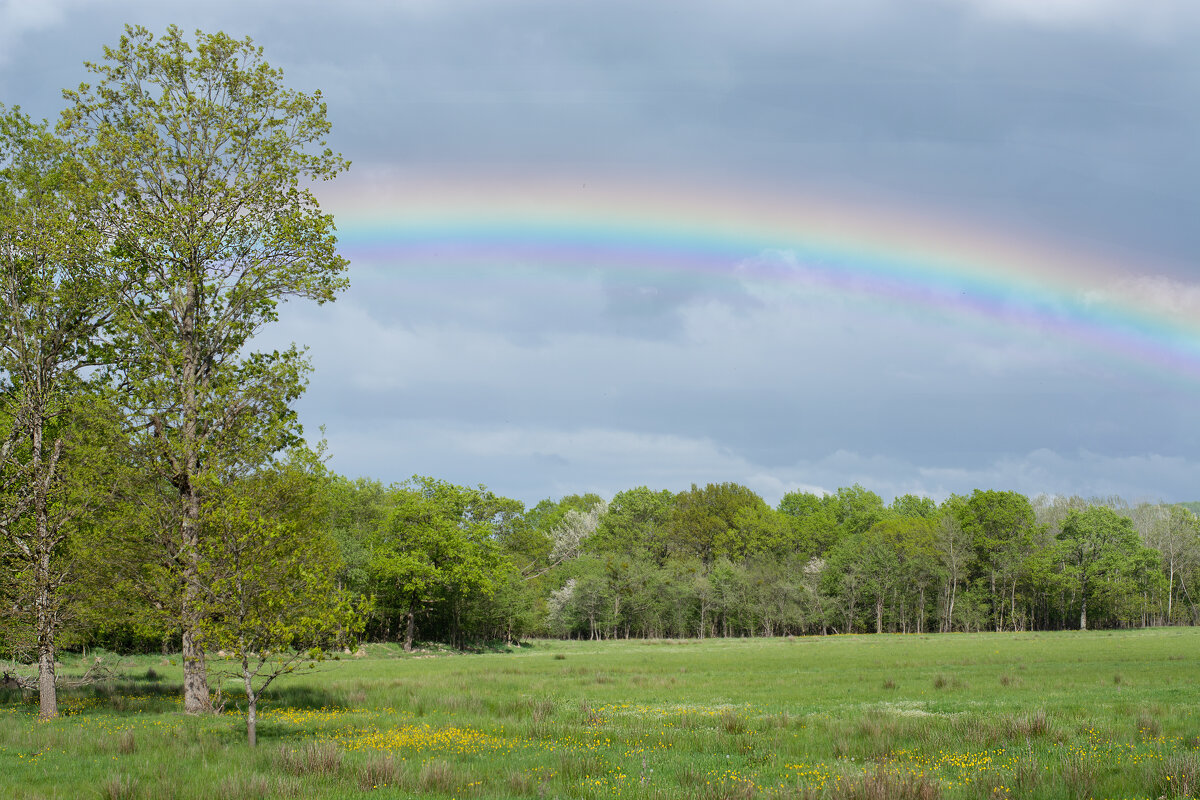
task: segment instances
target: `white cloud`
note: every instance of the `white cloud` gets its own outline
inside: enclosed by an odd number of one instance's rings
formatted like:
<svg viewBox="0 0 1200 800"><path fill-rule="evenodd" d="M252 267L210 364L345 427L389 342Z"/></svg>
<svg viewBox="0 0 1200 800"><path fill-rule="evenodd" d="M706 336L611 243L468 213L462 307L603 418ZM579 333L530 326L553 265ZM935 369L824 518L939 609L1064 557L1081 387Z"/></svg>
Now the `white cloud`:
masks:
<svg viewBox="0 0 1200 800"><path fill-rule="evenodd" d="M1165 316L1181 322L1195 323L1200 317L1200 284L1182 281L1159 275L1147 275L1123 278L1084 293L1084 302L1103 305L1116 305L1141 309L1146 313L1159 318Z"/></svg>
<svg viewBox="0 0 1200 800"><path fill-rule="evenodd" d="M1100 28L1124 31L1145 37L1158 38L1178 33L1180 26L1193 23L1200 19L1196 5L1192 0L1046 0L939 0L943 2L967 8L986 18L1060 29Z"/></svg>

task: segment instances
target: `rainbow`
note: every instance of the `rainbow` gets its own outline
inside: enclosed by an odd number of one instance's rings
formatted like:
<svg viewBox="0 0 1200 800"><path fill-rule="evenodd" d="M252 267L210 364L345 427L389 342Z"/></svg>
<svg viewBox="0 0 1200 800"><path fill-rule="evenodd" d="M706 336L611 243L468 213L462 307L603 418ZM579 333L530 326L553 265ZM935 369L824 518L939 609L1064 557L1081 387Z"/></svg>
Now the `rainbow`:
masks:
<svg viewBox="0 0 1200 800"><path fill-rule="evenodd" d="M967 322L980 319L1085 343L1102 359L1119 358L1192 380L1200 380L1200 315L1150 271L1031 237L985 229L964 221L865 205L801 198L760 190L729 191L725 188L540 180L518 177L483 180L434 180L394 176L322 193L323 207L336 215L341 250L350 260L383 265L413 281L437 281L473 268L472 280L485 275L503 292L505 275L496 265L532 265L565 281L592 276L598 269L636 286L646 281L687 283L703 275L770 284L814 284L852 296L871 298L918 312L944 310Z"/></svg>

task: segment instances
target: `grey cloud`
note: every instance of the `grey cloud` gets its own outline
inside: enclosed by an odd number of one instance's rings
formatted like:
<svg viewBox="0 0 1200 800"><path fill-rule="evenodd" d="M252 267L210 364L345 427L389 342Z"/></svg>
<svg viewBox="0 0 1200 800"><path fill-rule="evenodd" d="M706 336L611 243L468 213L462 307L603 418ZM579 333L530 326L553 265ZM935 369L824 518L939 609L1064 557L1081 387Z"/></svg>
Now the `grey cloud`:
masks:
<svg viewBox="0 0 1200 800"><path fill-rule="evenodd" d="M1125 260L1130 282L1098 284L1097 291L1185 296L1199 265L1200 113L1193 99L1200 66L1200 17L1180 0L1151 4L1046 0L726 2L344 2L215 2L182 7L142 2L62 5L70 12L0 31L0 101L49 117L61 106L59 90L85 79L81 64L117 39L125 20L252 35L296 87L324 90L334 125L334 144L366 171L374 165L470 175L488 169L664 180L696 176L937 211L941 209L1004 231L1039 233ZM540 265L517 261L417 279L364 256L351 268L355 287L332 309L291 308L261 342L308 341L318 371L300 410L310 429L327 422L337 469L396 480L421 471L468 483L487 482L526 499L594 488L608 493L642 483L676 489L695 481L740 480L776 496L793 484L833 488L858 481L882 493L962 491L981 485L1067 493L1154 493L1194 500L1200 430L1194 419L1194 384L1073 340L962 312L911 309L802 282L786 297L731 274L683 283L585 265L589 279L554 283Z"/></svg>

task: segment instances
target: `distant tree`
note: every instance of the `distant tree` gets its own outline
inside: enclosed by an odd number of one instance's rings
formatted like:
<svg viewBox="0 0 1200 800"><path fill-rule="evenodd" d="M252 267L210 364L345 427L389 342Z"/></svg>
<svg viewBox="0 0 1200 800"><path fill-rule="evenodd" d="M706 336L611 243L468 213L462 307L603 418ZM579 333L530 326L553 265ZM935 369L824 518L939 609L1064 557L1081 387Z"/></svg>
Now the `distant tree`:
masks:
<svg viewBox="0 0 1200 800"><path fill-rule="evenodd" d="M736 511L733 521L737 535L743 544L740 555L745 558L768 553L782 559L799 552L807 552L806 542L801 541L786 517L771 507L764 501L744 505Z"/></svg>
<svg viewBox="0 0 1200 800"><path fill-rule="evenodd" d="M763 542L747 539L744 533L754 535L757 531L743 531L738 524L762 518L758 513L763 509L770 510L759 496L747 487L732 483L709 484L702 489L693 484L691 489L676 495L672 513L666 532L669 549L677 555L694 555L707 565L721 557L742 558L761 549ZM753 512L751 516L746 516L747 511Z"/></svg>
<svg viewBox="0 0 1200 800"><path fill-rule="evenodd" d="M836 493L823 499L833 512L835 520L842 530L844 535L851 535L865 532L886 516L886 510L882 500L877 494L866 489L860 485L856 484L851 487L839 488Z"/></svg>
<svg viewBox="0 0 1200 800"><path fill-rule="evenodd" d="M736 563L723 556L714 562L708 572L707 579L713 614L713 631L715 635L719 629L722 636L728 637L745 628L744 617L748 609L747 597L748 581L745 569L741 563Z"/></svg>
<svg viewBox="0 0 1200 800"><path fill-rule="evenodd" d="M599 520L595 533L587 542L588 549L598 553L631 553L644 552L652 554L660 563L666 552L665 539L673 508L674 494L665 490L655 492L643 486L617 493L609 504L606 512Z"/></svg>
<svg viewBox="0 0 1200 800"><path fill-rule="evenodd" d="M417 615L440 601L455 603L470 593L492 594L504 565L487 522L472 517L471 508L479 499L479 491L427 477L415 477L396 490L393 510L374 540L370 570L373 577L395 596L405 622L404 645L406 651L413 650Z"/></svg>
<svg viewBox="0 0 1200 800"><path fill-rule="evenodd" d="M1133 520L1140 525L1143 541L1161 554L1162 566L1167 575L1166 607L1165 612L1168 625L1174 620L1174 597L1177 584L1186 588L1186 576L1200 567L1200 523L1195 514L1183 505L1157 505L1143 504L1134 510Z"/></svg>
<svg viewBox="0 0 1200 800"><path fill-rule="evenodd" d="M1028 570L1028 560L1034 549L1034 534L1038 530L1032 505L1026 497L1016 492L975 490L958 509L962 527L972 539L973 549L972 565L978 585L986 586L993 626L997 632L1004 629L1006 621L1016 629L1020 623L1017 616L1017 591Z"/></svg>
<svg viewBox="0 0 1200 800"><path fill-rule="evenodd" d="M123 395L133 418L149 437L159 475L178 490L178 530L173 550L181 596L177 605L183 645L185 711L196 713L209 707L200 603L205 472L215 460L228 463L242 447L279 449L296 442L297 430L291 404L303 389L307 363L298 348L259 354L251 350L253 337L277 317L278 304L293 296L328 302L345 286L345 260L336 254L333 218L321 212L308 182L331 178L348 166L324 141L330 128L321 97L284 89L281 72L269 66L251 40L197 32L193 44L173 25L157 41L145 27L128 27L116 47L104 49L105 62L87 65L97 81L64 94L68 102L60 129L70 138L93 183L105 187L114 199L104 205L103 223L131 280L117 298L115 350L120 356Z"/></svg>
<svg viewBox="0 0 1200 800"><path fill-rule="evenodd" d="M781 558L772 554L756 557L746 563L746 585L747 599L756 630L751 630L765 636L772 636L803 631L810 621L810 610L807 591L798 576L802 576L807 565L807 558L801 555L794 555L790 558Z"/></svg>
<svg viewBox="0 0 1200 800"><path fill-rule="evenodd" d="M551 531L552 546L549 556L551 567L569 560L577 558L583 554L586 542L593 536L608 508L607 501L600 500L591 507L581 511L574 509L568 510L557 525Z"/></svg>
<svg viewBox="0 0 1200 800"><path fill-rule="evenodd" d="M371 554L370 539L382 525L390 510L390 499L387 487L377 480L362 478L354 480L331 474L325 485L326 496L324 525L337 545L339 554L337 579L339 585L364 596L370 593L370 577L368 571Z"/></svg>
<svg viewBox="0 0 1200 800"><path fill-rule="evenodd" d="M841 631L847 633L857 632L861 626L860 613L865 602L874 607L876 598L882 598L884 589L879 582L889 580L891 576L886 574L888 555L882 549L879 542L871 539L865 531L841 538L830 550L824 560L820 586L821 592L841 617ZM877 624L882 625L882 619L877 617Z"/></svg>
<svg viewBox="0 0 1200 800"><path fill-rule="evenodd" d="M942 504L935 525L935 546L942 565L945 580L941 618L941 632L950 632L954 628L955 610L959 589L967 574L967 566L972 551L970 538L962 526L965 498L953 494Z"/></svg>
<svg viewBox="0 0 1200 800"><path fill-rule="evenodd" d="M937 503L929 497L919 496L911 494L895 497L889 508L891 512L900 516L931 519L937 515L938 509Z"/></svg>
<svg viewBox="0 0 1200 800"><path fill-rule="evenodd" d="M827 500L819 495L807 492L793 491L784 495L777 508L785 521L792 529L792 538L796 545L797 551L812 556L823 556L837 540L839 530L835 510Z"/></svg>
<svg viewBox="0 0 1200 800"><path fill-rule="evenodd" d="M522 524L513 528L512 536L506 537L505 549L512 554L522 556L519 568L524 578L531 580L546 574L564 561L578 554L578 550L566 546L566 538L579 545L596 530L595 526L604 512L597 508L606 502L597 494L588 493L583 495L568 495L557 501L549 499L542 500L524 514ZM581 521L588 517L587 531L580 536L573 536L573 532L579 532Z"/></svg>
<svg viewBox="0 0 1200 800"><path fill-rule="evenodd" d="M1079 630L1087 630L1089 605L1103 598L1113 599L1123 588L1122 583L1143 571L1143 561L1157 561L1157 556L1149 553L1141 545L1131 520L1104 506L1092 506L1083 511L1071 510L1064 520L1058 537L1065 564L1065 575L1074 589L1080 607Z"/></svg>
<svg viewBox="0 0 1200 800"><path fill-rule="evenodd" d="M928 612L927 603L929 590L945 576L938 549L938 529L935 521L923 516L901 516L880 521L871 531L882 539L883 546L892 553L895 560L895 581L893 585L893 600L900 625L905 632L913 628L918 634L924 631Z"/></svg>

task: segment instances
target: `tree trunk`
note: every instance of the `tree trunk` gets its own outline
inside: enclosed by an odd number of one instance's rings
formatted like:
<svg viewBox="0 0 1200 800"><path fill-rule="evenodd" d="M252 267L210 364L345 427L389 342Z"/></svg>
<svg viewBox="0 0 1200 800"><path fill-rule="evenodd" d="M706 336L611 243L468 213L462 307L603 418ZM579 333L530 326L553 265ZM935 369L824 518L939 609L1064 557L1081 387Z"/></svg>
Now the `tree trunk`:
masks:
<svg viewBox="0 0 1200 800"><path fill-rule="evenodd" d="M257 712L257 702L262 691L255 693L247 657L243 654L242 661L244 687L247 699L247 738L248 744L251 748L256 747L257 739L256 734Z"/></svg>
<svg viewBox="0 0 1200 800"><path fill-rule="evenodd" d="M951 632L953 629L953 616L956 598L957 580L956 577L952 582L949 603L948 614L946 624L946 632Z"/></svg>
<svg viewBox="0 0 1200 800"><path fill-rule="evenodd" d="M1173 599L1174 569L1174 559L1172 559L1169 566L1169 584L1167 610L1167 624L1172 625L1172 603Z"/></svg>
<svg viewBox="0 0 1200 800"><path fill-rule="evenodd" d="M201 500L195 482L200 470L199 392L202 380L200 348L198 342L197 317L200 308L203 271L197 266L187 288L187 298L180 331L183 348L181 369L182 409L182 443L184 448L176 465L175 482L180 493L183 513L181 528L183 563L183 595L181 608L184 684L184 710L191 715L211 710L206 670L204 645L200 629L201 619L200 552Z"/></svg>
<svg viewBox="0 0 1200 800"><path fill-rule="evenodd" d="M990 583L991 593L990 597L994 626L996 632L1002 632L1002 626L1003 606L1002 602L997 602L996 573L992 570L990 576Z"/></svg>
<svg viewBox="0 0 1200 800"><path fill-rule="evenodd" d="M184 672L184 711L190 714L200 714L211 710L206 672L205 652L191 626L187 625L182 634L182 652Z"/></svg>
<svg viewBox="0 0 1200 800"><path fill-rule="evenodd" d="M38 584L36 601L37 616L39 706L39 719L51 719L58 715L57 697L56 692L54 618L49 580L49 552L44 552L39 556L37 575Z"/></svg>
<svg viewBox="0 0 1200 800"><path fill-rule="evenodd" d="M255 697L248 701L247 718L247 728L248 744L251 748L256 747L256 710L257 698Z"/></svg>
<svg viewBox="0 0 1200 800"><path fill-rule="evenodd" d="M201 592L199 573L199 535L200 499L190 487L185 496L185 515L182 526L183 550L185 558L183 580L183 601L181 606L182 652L184 679L184 709L186 713L195 714L211 711L206 665L206 655L200 632L201 614L199 607Z"/></svg>
<svg viewBox="0 0 1200 800"><path fill-rule="evenodd" d="M55 636L57 624L51 563L51 542L48 516L50 475L42 476L43 427L40 413L35 413L32 429L31 467L34 478L33 497L35 516L35 533L34 552L36 556L34 575L36 593L35 598L38 652L39 719L50 719L58 716L55 667Z"/></svg>
<svg viewBox="0 0 1200 800"><path fill-rule="evenodd" d="M404 651L410 654L413 650L415 631L415 598L410 603L409 607L406 613L406 621L404 645Z"/></svg>
<svg viewBox="0 0 1200 800"><path fill-rule="evenodd" d="M1081 589L1081 603L1080 628L1081 632L1087 630L1087 605L1086 584Z"/></svg>

